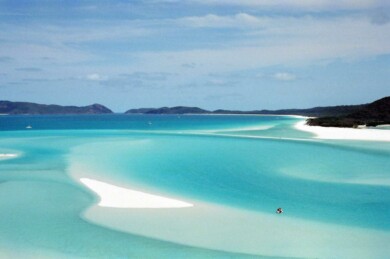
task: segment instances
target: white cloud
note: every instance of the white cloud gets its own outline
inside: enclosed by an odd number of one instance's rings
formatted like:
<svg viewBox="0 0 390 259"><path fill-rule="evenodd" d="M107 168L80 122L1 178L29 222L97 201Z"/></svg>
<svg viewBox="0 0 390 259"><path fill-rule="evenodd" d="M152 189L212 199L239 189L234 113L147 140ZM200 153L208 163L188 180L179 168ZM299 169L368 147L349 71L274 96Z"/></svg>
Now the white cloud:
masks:
<svg viewBox="0 0 390 259"><path fill-rule="evenodd" d="M91 56L90 54L80 50L61 44L49 44L29 41L27 40L20 40L9 39L6 43L0 44L0 56L6 55L11 56L13 61L20 63L20 66L41 66L37 62L44 59L44 58L49 59L52 61L59 61L63 64L74 62L81 62L89 59Z"/></svg>
<svg viewBox="0 0 390 259"><path fill-rule="evenodd" d="M277 72L279 73L275 73L273 76L274 79L282 81L292 81L296 79L296 75L290 73L284 72Z"/></svg>
<svg viewBox="0 0 390 259"><path fill-rule="evenodd" d="M277 65L305 65L337 59L351 60L389 54L390 50L390 22L380 26L373 24L367 16L318 17L307 16L303 17L274 17L256 18L262 21L264 25L260 29L254 28L230 39L218 43L213 47L205 49L198 49L171 51L144 52L135 55L144 64L148 64L148 68L153 69L150 65L159 59L157 70L174 71L182 68L181 64L190 63L202 64L191 73L215 73L249 69L255 69L261 67ZM229 20L232 16L214 16L203 17L219 21L218 26L226 25L230 26Z"/></svg>
<svg viewBox="0 0 390 259"><path fill-rule="evenodd" d="M188 17L182 18L177 20L180 24L188 26L197 27L250 27L248 28L254 27L258 27L264 25L267 19L263 18L259 18L255 16L250 15L246 13L237 13L239 14L228 16L219 16L214 14L210 14L203 16L198 16Z"/></svg>
<svg viewBox="0 0 390 259"><path fill-rule="evenodd" d="M211 85L218 86L222 86L227 85L227 84L226 80L214 78L212 79L210 79L208 83Z"/></svg>
<svg viewBox="0 0 390 259"><path fill-rule="evenodd" d="M94 74L88 74L86 77L87 80L96 81L103 81L108 79L108 77L107 76L103 76L97 73L92 73Z"/></svg>
<svg viewBox="0 0 390 259"><path fill-rule="evenodd" d="M389 1L385 0L336 0L338 1L330 0L190 0L189 2L200 4L208 5L231 6L237 6L259 8L287 9L310 10L319 10L317 11L326 10L354 10L369 9L373 9L381 7L389 7L390 5Z"/></svg>
<svg viewBox="0 0 390 259"><path fill-rule="evenodd" d="M294 65L307 65L337 59L357 59L390 53L390 24L386 15L374 23L369 16L358 15L318 16L257 16L243 12L232 15L223 15L210 14L203 16L194 16L156 20L136 20L120 22L92 22L87 26L78 27L72 24L63 27L34 24L22 26L4 23L0 28L9 39L0 43L0 61L12 60L15 66L7 65L5 72L11 72L16 67L41 67L50 74L57 75L61 65L65 65L61 77L77 77L82 80L103 81L109 78L90 71L102 71L113 79L116 74L144 71L159 79L163 76L155 73L181 73L178 77L166 79L174 84L184 83L192 80L196 81L198 76L213 73L226 73L277 65L289 66ZM233 33L224 33L222 39L208 33L214 33L203 29L212 27L221 28L239 28ZM141 48L132 49L132 38L151 36L151 32L153 37L144 38L142 42L153 42L153 44L145 44L151 51L142 51L144 46L133 44ZM103 41L109 43L109 48L103 51L99 44L88 44ZM170 38L172 44L158 44L160 37ZM194 27L198 28L196 33L191 33ZM123 47L129 41L129 48ZM96 70L92 67L99 64ZM90 28L93 23L96 27Z"/></svg>
<svg viewBox="0 0 390 259"><path fill-rule="evenodd" d="M83 23L82 26L70 24L65 26L61 25L51 25L25 24L21 25L9 24L4 23L0 25L0 31L7 32L8 40L25 42L28 41L36 43L55 44L83 43L93 41L127 39L144 37L151 34L151 30L143 27L135 21L108 22L90 21Z"/></svg>

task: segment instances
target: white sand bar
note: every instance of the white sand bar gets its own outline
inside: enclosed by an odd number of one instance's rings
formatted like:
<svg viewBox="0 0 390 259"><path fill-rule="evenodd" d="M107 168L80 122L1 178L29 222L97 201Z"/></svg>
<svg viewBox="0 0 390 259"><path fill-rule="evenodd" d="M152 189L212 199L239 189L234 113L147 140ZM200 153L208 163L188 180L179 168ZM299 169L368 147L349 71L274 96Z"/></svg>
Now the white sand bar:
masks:
<svg viewBox="0 0 390 259"><path fill-rule="evenodd" d="M192 207L192 204L177 200L160 196L150 194L125 188L116 186L111 184L87 178L81 178L80 181L89 188L93 191L100 197L100 201L98 205L102 207L121 208L177 208Z"/></svg>
<svg viewBox="0 0 390 259"><path fill-rule="evenodd" d="M335 139L356 140L379 141L383 141L390 142L390 130L383 130L368 128L360 128L356 129L352 128L323 127L319 126L311 126L307 125L305 120L303 120L294 125L296 129L312 133L316 135L316 138L323 139Z"/></svg>
<svg viewBox="0 0 390 259"><path fill-rule="evenodd" d="M139 209L135 210L113 209L96 206L89 207L83 216L90 222L119 231L171 242L192 246L231 252L292 258L319 258L323 259L338 258L347 259L388 258L390 253L390 232L324 223L290 217L288 209L280 215L273 212L263 213L197 201L195 207L188 209L172 210L168 209L152 210Z"/></svg>
<svg viewBox="0 0 390 259"><path fill-rule="evenodd" d="M17 154L7 153L0 153L0 159L5 159L14 158L18 156Z"/></svg>

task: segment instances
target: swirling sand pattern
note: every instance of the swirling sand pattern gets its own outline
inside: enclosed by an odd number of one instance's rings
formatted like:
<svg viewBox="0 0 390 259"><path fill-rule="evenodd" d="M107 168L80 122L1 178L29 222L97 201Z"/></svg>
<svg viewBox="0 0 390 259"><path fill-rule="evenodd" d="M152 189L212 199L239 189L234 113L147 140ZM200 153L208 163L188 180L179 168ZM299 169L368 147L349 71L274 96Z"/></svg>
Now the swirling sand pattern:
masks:
<svg viewBox="0 0 390 259"><path fill-rule="evenodd" d="M159 117L151 128L143 123L152 118L139 116L121 125L122 116L110 119L111 128L97 115L89 131L87 122L81 125L79 117L60 123L58 129L53 126L58 119L38 117L33 131L13 130L22 124L19 116L12 125L12 117L7 117L8 130L0 132L1 154L23 154L13 158L0 160L0 256L7 257L72 258L85 257L199 258L260 257L271 256L293 258L384 258L389 254L390 230L390 192L386 180L388 176L390 145L384 142L334 141L312 139L312 135L293 129L300 118L247 116L207 116ZM98 206L101 198L80 182L79 178L87 178L134 190L185 202L194 206L179 208L112 208ZM274 210L282 206L285 212L279 216Z"/></svg>

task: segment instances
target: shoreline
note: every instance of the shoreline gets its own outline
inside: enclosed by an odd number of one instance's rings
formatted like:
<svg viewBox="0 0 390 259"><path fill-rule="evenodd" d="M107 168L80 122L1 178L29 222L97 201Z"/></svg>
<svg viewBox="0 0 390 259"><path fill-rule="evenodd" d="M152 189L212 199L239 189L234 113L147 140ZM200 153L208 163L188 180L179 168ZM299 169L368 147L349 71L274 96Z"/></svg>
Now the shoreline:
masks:
<svg viewBox="0 0 390 259"><path fill-rule="evenodd" d="M283 116L288 117L305 118L308 117L303 115L285 114L260 114L244 113L240 114L234 113L186 113L183 114L175 113L170 114L170 113L151 114L141 113L108 113L110 114L104 113L92 114L86 113L78 114L60 113L56 113L52 114L47 113L37 114L39 113L19 114L14 114L2 113L4 114L0 114L0 116L37 116L35 115L44 116L61 116L68 115L72 116L85 115L141 115L150 116L148 115L154 116L159 115L166 116L164 115L175 116L192 116L196 115L209 116L260 116Z"/></svg>
<svg viewBox="0 0 390 259"><path fill-rule="evenodd" d="M302 120L304 121L300 121L294 125L294 128L298 130L308 132L313 134L316 136L313 138L322 139L345 140L351 140L374 141L379 141L390 142L390 131L386 130L375 129L369 128L360 128L356 129L352 128L325 127L317 126L310 126L306 124L306 120Z"/></svg>
<svg viewBox="0 0 390 259"><path fill-rule="evenodd" d="M187 116L199 115L204 116L261 116L268 117L266 116L284 117L303 118L309 118L309 117L301 115L287 114L257 114L245 113L241 114L229 113L220 113L222 114L217 113L213 114L214 113L202 113L204 114L198 113L200 114L192 113L188 113L184 114L138 114L141 115L168 115Z"/></svg>

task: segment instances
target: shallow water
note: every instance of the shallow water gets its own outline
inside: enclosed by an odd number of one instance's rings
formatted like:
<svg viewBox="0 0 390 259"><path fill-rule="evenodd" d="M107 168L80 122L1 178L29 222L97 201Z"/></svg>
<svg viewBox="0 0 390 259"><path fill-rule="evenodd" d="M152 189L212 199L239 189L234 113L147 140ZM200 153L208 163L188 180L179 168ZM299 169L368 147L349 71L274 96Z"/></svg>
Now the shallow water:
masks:
<svg viewBox="0 0 390 259"><path fill-rule="evenodd" d="M283 116L202 116L83 115L79 116L0 116L0 153L17 153L17 158L0 160L0 255L26 257L137 257L166 258L171 256L202 258L260 256L305 257L330 258L334 257L351 258L363 257L378 258L390 252L385 244L390 242L390 171L390 143L359 141L328 141L313 139L313 135L295 130L293 125L302 119ZM81 177L104 180L137 190L174 197L195 203L194 209L155 209L151 210L102 208L95 206L98 197L77 181ZM284 231L283 237L272 238L272 228ZM277 216L274 210L282 206L285 213ZM354 244L361 244L355 248L346 246ZM336 235L335 241L327 240ZM295 237L298 230L300 238Z"/></svg>

